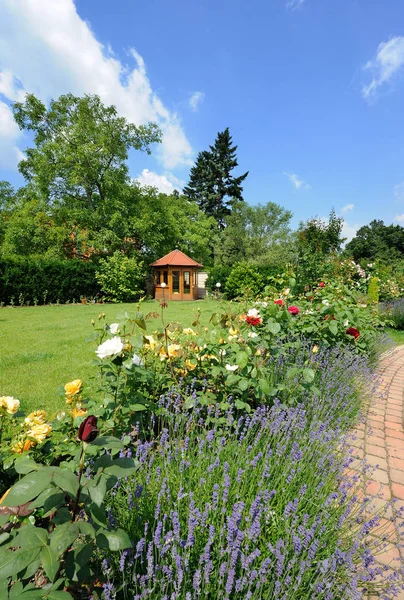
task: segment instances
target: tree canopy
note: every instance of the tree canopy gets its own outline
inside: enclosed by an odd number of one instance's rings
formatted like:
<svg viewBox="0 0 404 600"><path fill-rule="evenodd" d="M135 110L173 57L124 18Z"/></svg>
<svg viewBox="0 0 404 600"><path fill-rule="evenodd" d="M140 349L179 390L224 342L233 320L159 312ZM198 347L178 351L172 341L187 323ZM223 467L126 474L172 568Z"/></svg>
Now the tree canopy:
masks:
<svg viewBox="0 0 404 600"><path fill-rule="evenodd" d="M380 259L389 261L404 258L404 227L397 225L392 225L386 226L382 220L373 220L370 224L362 227L358 230L355 237L346 245L345 254L351 256L356 260L365 259L371 260Z"/></svg>
<svg viewBox="0 0 404 600"><path fill-rule="evenodd" d="M226 219L231 213L231 209L236 201L243 201L243 189L242 184L249 172L237 177L233 176L231 171L238 166L236 153L238 147L232 144L232 137L227 127L223 132L218 133L213 146L206 150L199 153L195 165L191 168L189 184L184 188L184 194L196 202L201 210L207 215L215 218L220 229L224 227Z"/></svg>

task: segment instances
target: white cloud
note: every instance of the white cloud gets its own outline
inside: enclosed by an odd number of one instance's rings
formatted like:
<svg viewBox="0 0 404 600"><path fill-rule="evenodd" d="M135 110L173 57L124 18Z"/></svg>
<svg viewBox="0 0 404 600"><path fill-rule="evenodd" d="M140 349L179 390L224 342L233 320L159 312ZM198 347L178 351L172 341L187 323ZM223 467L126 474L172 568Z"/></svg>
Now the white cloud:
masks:
<svg viewBox="0 0 404 600"><path fill-rule="evenodd" d="M355 236L361 225L355 224L351 225L345 220L344 220L341 234L343 238L346 238L345 243L345 244L352 240Z"/></svg>
<svg viewBox="0 0 404 600"><path fill-rule="evenodd" d="M400 214L402 215L396 215L394 219L396 221L402 223L400 222L404 222L404 214Z"/></svg>
<svg viewBox="0 0 404 600"><path fill-rule="evenodd" d="M347 204L341 209L341 213L344 213L353 210L355 206L354 204Z"/></svg>
<svg viewBox="0 0 404 600"><path fill-rule="evenodd" d="M286 3L286 7L291 9L294 10L298 9L299 8L304 4L305 0L288 0Z"/></svg>
<svg viewBox="0 0 404 600"><path fill-rule="evenodd" d="M392 81L404 67L404 36L395 36L388 41L379 44L376 57L365 65L365 69L371 71L373 75L372 81L367 85L363 86L362 91L363 96L368 102L375 98L380 87Z"/></svg>
<svg viewBox="0 0 404 600"><path fill-rule="evenodd" d="M117 59L108 47L103 46L97 39L87 23L78 15L73 0L1 0L0 5L0 70L2 74L0 82L1 92L13 101L20 92L15 84L16 80L22 84L18 87L34 93L44 101L68 92L80 95L86 93L99 94L105 104L114 104L122 115L137 125L152 121L157 122L163 131L163 141L157 151L159 157L166 169L191 164L192 147L186 137L177 114L166 108L151 86L143 58L132 48L128 54L128 64L124 64Z"/></svg>
<svg viewBox="0 0 404 600"><path fill-rule="evenodd" d="M9 106L0 100L0 167L4 168L15 169L22 155L16 144L20 134L19 128L18 127L14 120L12 112Z"/></svg>
<svg viewBox="0 0 404 600"><path fill-rule="evenodd" d="M205 97L205 93L200 91L198 91L191 94L189 100L189 105L190 109L194 112L198 112L199 108Z"/></svg>
<svg viewBox="0 0 404 600"><path fill-rule="evenodd" d="M307 190L311 189L311 186L303 180L299 178L296 174L283 171L283 174L287 176L293 185L295 186L296 190L302 189L306 189Z"/></svg>
<svg viewBox="0 0 404 600"><path fill-rule="evenodd" d="M143 185L157 188L162 193L170 194L176 189L181 190L184 184L185 183L181 181L175 177L171 174L161 175L147 169L143 169L142 173L135 179Z"/></svg>
<svg viewBox="0 0 404 600"><path fill-rule="evenodd" d="M404 182L400 182L402 183L396 185L394 188L394 193L396 198L401 201L404 201Z"/></svg>

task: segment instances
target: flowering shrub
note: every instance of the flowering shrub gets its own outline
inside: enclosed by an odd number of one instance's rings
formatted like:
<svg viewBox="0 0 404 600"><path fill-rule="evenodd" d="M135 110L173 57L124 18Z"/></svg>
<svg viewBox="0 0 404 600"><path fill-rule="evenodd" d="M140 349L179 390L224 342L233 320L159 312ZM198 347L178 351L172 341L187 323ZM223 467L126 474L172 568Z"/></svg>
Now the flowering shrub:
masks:
<svg viewBox="0 0 404 600"><path fill-rule="evenodd" d="M122 483L109 497L112 514L118 525L125 528L133 541L133 547L117 555L105 554L106 598L179 598L194 600L204 597L230 599L290 598L291 589L298 598L348 599L361 597L363 588L372 589L371 582L378 578L384 581L386 597L396 588L398 576L376 562L375 555L382 545L368 533L380 531L378 517L366 517L367 502L361 502L355 494L355 480L344 475L343 470L353 461L348 452L341 463L337 449L348 450L338 426L329 426L336 408L325 395L318 399L315 411L309 416L302 405L287 409L278 402L270 409L261 407L250 417L239 419L233 405L224 412L211 406L205 415L204 407L196 404L191 412L184 412L178 401L182 389L174 388L160 400L158 414L152 417L150 429L154 429L157 418L165 424L156 440L139 441L136 447L136 456L140 464L136 476Z"/></svg>

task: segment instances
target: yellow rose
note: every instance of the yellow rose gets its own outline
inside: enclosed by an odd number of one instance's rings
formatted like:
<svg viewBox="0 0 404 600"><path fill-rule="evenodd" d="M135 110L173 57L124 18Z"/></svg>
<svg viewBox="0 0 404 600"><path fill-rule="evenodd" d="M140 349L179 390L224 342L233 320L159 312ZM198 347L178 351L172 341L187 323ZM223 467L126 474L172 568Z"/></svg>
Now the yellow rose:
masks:
<svg viewBox="0 0 404 600"><path fill-rule="evenodd" d="M19 400L13 397L9 396L2 396L4 397L0 397L0 408L4 408L8 414L13 415L19 410L20 404Z"/></svg>
<svg viewBox="0 0 404 600"><path fill-rule="evenodd" d="M181 346L178 344L170 344L167 349L168 351L168 355L170 358L174 358L179 356L179 352L181 351Z"/></svg>
<svg viewBox="0 0 404 600"><path fill-rule="evenodd" d="M312 349L313 354L314 353L317 353L319 350L319 346L315 345Z"/></svg>
<svg viewBox="0 0 404 600"><path fill-rule="evenodd" d="M25 423L30 426L42 424L46 422L46 412L42 410L38 410L31 413L25 418Z"/></svg>
<svg viewBox="0 0 404 600"><path fill-rule="evenodd" d="M183 331L184 334L189 335L196 335L196 334L194 330L190 328L184 328Z"/></svg>
<svg viewBox="0 0 404 600"><path fill-rule="evenodd" d="M33 440L27 439L25 441L21 441L16 443L12 448L13 453L17 453L21 454L25 451L29 451L34 445L35 447L35 443Z"/></svg>
<svg viewBox="0 0 404 600"><path fill-rule="evenodd" d="M82 381L79 379L66 383L64 387L65 391L68 396L73 396L80 392L80 391L82 387Z"/></svg>
<svg viewBox="0 0 404 600"><path fill-rule="evenodd" d="M192 371L193 370L196 368L197 364L194 364L192 363L188 360L186 360L185 363L186 367L190 370Z"/></svg>
<svg viewBox="0 0 404 600"><path fill-rule="evenodd" d="M41 442L45 440L45 438L49 435L52 430L52 427L48 424L39 424L41 425L36 425L31 428L27 433L28 436L34 438L37 442Z"/></svg>
<svg viewBox="0 0 404 600"><path fill-rule="evenodd" d="M237 332L238 334L238 329L231 327L229 330L230 335L232 336L236 336Z"/></svg>
<svg viewBox="0 0 404 600"><path fill-rule="evenodd" d="M73 419L77 417L85 416L87 414L87 410L79 403L73 408L72 413L72 415Z"/></svg>
<svg viewBox="0 0 404 600"><path fill-rule="evenodd" d="M153 352L156 348L157 343L153 336L154 335L148 335L143 337L148 341L146 342L148 343L144 344L144 347L149 349Z"/></svg>

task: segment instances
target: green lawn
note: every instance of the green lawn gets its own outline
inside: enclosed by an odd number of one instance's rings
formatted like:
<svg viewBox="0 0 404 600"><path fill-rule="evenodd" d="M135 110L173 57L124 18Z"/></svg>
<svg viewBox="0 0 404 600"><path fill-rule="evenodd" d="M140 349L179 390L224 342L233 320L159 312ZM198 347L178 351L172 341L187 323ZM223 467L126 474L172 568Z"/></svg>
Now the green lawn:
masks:
<svg viewBox="0 0 404 600"><path fill-rule="evenodd" d="M404 331L397 330L392 328L387 328L386 332L394 341L396 343L400 345L404 345Z"/></svg>
<svg viewBox="0 0 404 600"><path fill-rule="evenodd" d="M88 342L92 332L91 319L97 320L99 314L105 311L108 323L115 322L123 311L133 314L136 310L137 304L93 305L71 305L4 308L0 309L0 395L10 395L19 399L23 410L45 409L52 412L64 408L64 399L59 395L65 382L78 378L82 379L88 392L94 391L96 387L95 377L98 371L92 365L95 347L94 342ZM211 314L220 309L221 303L213 300L202 300L195 302L170 302L164 313L165 322L178 321L184 326L191 326L199 308L201 312L201 324L208 324ZM159 302L149 301L143 304L142 310L146 313L159 311ZM148 328L152 331L161 325L160 318L153 318L148 321Z"/></svg>

